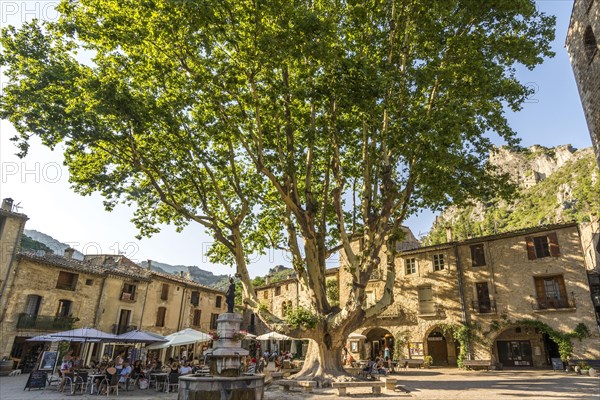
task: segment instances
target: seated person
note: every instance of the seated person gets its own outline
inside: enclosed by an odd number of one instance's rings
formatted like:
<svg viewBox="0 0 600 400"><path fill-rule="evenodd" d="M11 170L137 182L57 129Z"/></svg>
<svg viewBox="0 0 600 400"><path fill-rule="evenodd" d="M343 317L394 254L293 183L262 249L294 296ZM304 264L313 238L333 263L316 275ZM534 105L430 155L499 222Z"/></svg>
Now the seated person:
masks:
<svg viewBox="0 0 600 400"><path fill-rule="evenodd" d="M283 366L283 358L280 356L276 356L274 361L275 363L276 372L280 372Z"/></svg>
<svg viewBox="0 0 600 400"><path fill-rule="evenodd" d="M103 373L104 373L105 377L103 378L109 383L109 385L112 380L113 375L117 373L117 369L115 367L114 361L110 361L105 369ZM99 385L100 383L100 378L96 379L96 384ZM106 392L107 388L105 387L102 394L107 394Z"/></svg>
<svg viewBox="0 0 600 400"><path fill-rule="evenodd" d="M375 368L377 372L377 373L385 375L387 375L387 370L384 366L384 359L379 357Z"/></svg>
<svg viewBox="0 0 600 400"><path fill-rule="evenodd" d="M63 357L63 360L60 368L61 382L58 390L61 391L63 390L67 380L67 374L69 374L73 372L72 365L72 358L69 353L68 358L67 356Z"/></svg>
<svg viewBox="0 0 600 400"><path fill-rule="evenodd" d="M348 353L346 360L346 364L352 367L354 367L356 363L356 361L350 353Z"/></svg>
<svg viewBox="0 0 600 400"><path fill-rule="evenodd" d="M189 362L186 361L179 369L179 373L180 375L184 375L192 373L192 368L189 363Z"/></svg>
<svg viewBox="0 0 600 400"><path fill-rule="evenodd" d="M132 371L132 368L127 360L122 363L123 367L120 372L120 377L119 382L122 383L126 383L127 379L128 378L129 378Z"/></svg>

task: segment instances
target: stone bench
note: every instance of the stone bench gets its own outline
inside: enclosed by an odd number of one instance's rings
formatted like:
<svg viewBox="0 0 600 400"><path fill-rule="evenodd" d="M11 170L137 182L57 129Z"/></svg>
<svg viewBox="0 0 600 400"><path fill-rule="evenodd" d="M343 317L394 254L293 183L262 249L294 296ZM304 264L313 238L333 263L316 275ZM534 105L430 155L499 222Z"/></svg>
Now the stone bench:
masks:
<svg viewBox="0 0 600 400"><path fill-rule="evenodd" d="M272 379L274 380L277 379L282 379L284 376L284 372L271 372L270 374Z"/></svg>
<svg viewBox="0 0 600 400"><path fill-rule="evenodd" d="M418 368L422 368L424 364L424 360L422 359L405 359L406 365L407 368L413 367Z"/></svg>
<svg viewBox="0 0 600 400"><path fill-rule="evenodd" d="M389 377L385 376L387 377L382 377L381 379L385 386L384 386L386 390L389 390L394 391L396 386L397 380L396 378Z"/></svg>
<svg viewBox="0 0 600 400"><path fill-rule="evenodd" d="M286 379L277 381L278 385L282 386L284 391L290 391L291 386L292 387L298 387L302 388L305 392L312 392L313 389L317 387L317 382L315 381L305 381L285 380Z"/></svg>
<svg viewBox="0 0 600 400"><path fill-rule="evenodd" d="M368 382L332 382L332 387L338 389L338 396L346 395L347 388L366 387L372 388L372 392L375 394L381 394L381 388L386 386L385 382L381 381L370 381Z"/></svg>
<svg viewBox="0 0 600 400"><path fill-rule="evenodd" d="M485 368L488 372L492 364L491 360L464 360L463 362L463 366L467 369Z"/></svg>

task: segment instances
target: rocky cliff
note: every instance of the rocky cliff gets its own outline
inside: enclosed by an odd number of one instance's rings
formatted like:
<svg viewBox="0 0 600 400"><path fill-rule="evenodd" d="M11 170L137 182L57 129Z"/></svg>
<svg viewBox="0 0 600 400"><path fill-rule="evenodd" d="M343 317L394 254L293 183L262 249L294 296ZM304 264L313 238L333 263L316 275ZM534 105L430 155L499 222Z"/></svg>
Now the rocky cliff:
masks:
<svg viewBox="0 0 600 400"><path fill-rule="evenodd" d="M452 206L443 211L437 218L429 234L424 240L425 244L443 243L447 240L447 228L452 228L452 240L463 240L470 237L499 233L544 224L565 222L574 220L580 222L589 220L591 214L600 216L600 174L591 148L577 150L569 145L565 145L552 148L534 146L516 151L501 147L490 158L490 162L502 171L509 174L519 188L510 202L494 199L484 203L479 201L470 206L460 208Z"/></svg>

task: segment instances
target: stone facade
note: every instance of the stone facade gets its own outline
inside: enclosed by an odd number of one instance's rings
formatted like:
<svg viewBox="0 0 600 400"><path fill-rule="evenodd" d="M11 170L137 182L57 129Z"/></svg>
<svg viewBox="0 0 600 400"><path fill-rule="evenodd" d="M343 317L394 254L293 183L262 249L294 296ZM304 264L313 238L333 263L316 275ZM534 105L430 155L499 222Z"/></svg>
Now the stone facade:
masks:
<svg viewBox="0 0 600 400"><path fill-rule="evenodd" d="M592 336L583 340L573 339L573 359L600 359L600 346L598 327L587 272L595 267L587 264L582 245L584 241L577 225L573 223L541 227L432 246L415 248L414 243L399 244L401 250L395 262L396 270L395 301L371 326L364 326L355 333L362 335L349 340L348 349L356 360L385 354L386 346L393 353L397 338L403 341L398 358L421 358L431 356L435 365L457 365L461 351L459 342L454 339L453 332L466 325L474 338L470 346L463 351L464 358L488 360L510 367L548 367L551 358L559 357L557 344L542 332L541 325L563 334L573 332L581 322L586 326ZM385 280L385 268L374 273L366 288L366 304L374 302L381 298ZM268 299L264 299L277 314L280 304L290 300L294 305L295 293L287 299L282 288L279 296L274 295L274 284L258 289L260 299L262 290L269 291ZM338 272L340 300L343 305L348 297L350 277L342 262ZM581 228L594 230L597 237L597 225L590 224ZM381 266L386 264L385 254L381 254ZM293 280L277 283L292 286Z"/></svg>
<svg viewBox="0 0 600 400"><path fill-rule="evenodd" d="M64 256L18 252L18 245L27 216L2 209L1 245L4 277L1 294L3 307L1 316L0 357L7 356L20 359L29 343L24 340L33 336L80 327L92 327L117 334L136 329L141 329L164 335L189 327L206 332L210 330L212 318L225 311L224 292L203 286L185 277L151 271L138 265L121 255L90 255L81 260L72 259L73 250L67 249ZM97 357L101 347L96 345L92 356ZM158 315L162 307L164 311L161 319Z"/></svg>
<svg viewBox="0 0 600 400"><path fill-rule="evenodd" d="M302 288L294 277L286 280L266 284L255 289L260 303L266 305L271 313L281 318L284 318L287 310L301 306L308 307L310 302ZM326 279L339 281L338 276L338 268L327 269L326 275ZM266 332L260 332L261 334Z"/></svg>
<svg viewBox="0 0 600 400"><path fill-rule="evenodd" d="M600 167L600 0L575 0L566 41L566 45L570 58L588 126L598 162Z"/></svg>

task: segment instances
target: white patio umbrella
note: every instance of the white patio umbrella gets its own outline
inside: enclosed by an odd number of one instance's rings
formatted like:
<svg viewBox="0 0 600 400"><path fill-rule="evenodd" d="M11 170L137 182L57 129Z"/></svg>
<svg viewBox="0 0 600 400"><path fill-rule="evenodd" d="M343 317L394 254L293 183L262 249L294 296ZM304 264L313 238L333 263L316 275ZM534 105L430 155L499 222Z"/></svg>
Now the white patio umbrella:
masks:
<svg viewBox="0 0 600 400"><path fill-rule="evenodd" d="M244 339L249 340L257 340L257 336L253 334L247 333L244 338Z"/></svg>
<svg viewBox="0 0 600 400"><path fill-rule="evenodd" d="M96 340L105 342L112 341L117 337L114 334L108 333L98 330L94 328L80 328L66 331L64 331L50 334L46 335L51 337L68 338L64 340L84 339L80 341L88 342Z"/></svg>
<svg viewBox="0 0 600 400"><path fill-rule="evenodd" d="M153 344L147 347L148 350L155 350L167 348L173 346L179 346L193 344L199 342L206 342L211 340L211 338L208 334L189 328L176 332L172 334L165 336L166 342Z"/></svg>
<svg viewBox="0 0 600 400"><path fill-rule="evenodd" d="M119 342L136 343L147 343L166 342L169 340L164 337L160 335L151 332L140 330L135 330L128 332L124 333L115 337L115 341Z"/></svg>
<svg viewBox="0 0 600 400"><path fill-rule="evenodd" d="M46 335L40 335L26 339L26 341L35 342L58 342L62 341L77 342L98 342L101 340L97 339L74 338L72 337L62 337Z"/></svg>
<svg viewBox="0 0 600 400"><path fill-rule="evenodd" d="M256 337L256 340L263 340L261 341L270 340L290 340L294 339L286 335L278 333L273 331Z"/></svg>

